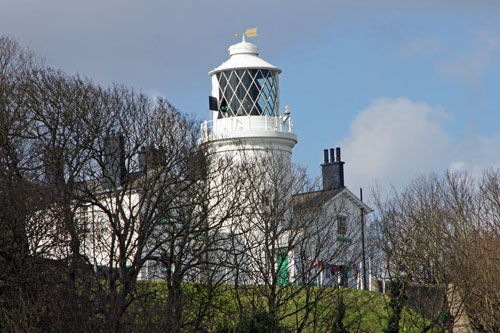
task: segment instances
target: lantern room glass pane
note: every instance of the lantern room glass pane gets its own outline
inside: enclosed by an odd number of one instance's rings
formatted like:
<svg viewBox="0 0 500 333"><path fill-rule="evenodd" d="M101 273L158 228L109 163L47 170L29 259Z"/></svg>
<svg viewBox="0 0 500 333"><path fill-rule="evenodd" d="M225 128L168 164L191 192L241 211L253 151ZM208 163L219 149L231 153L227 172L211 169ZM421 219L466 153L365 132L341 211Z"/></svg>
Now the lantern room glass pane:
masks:
<svg viewBox="0 0 500 333"><path fill-rule="evenodd" d="M278 90L278 74L274 71L262 69L236 69L217 73L216 76L219 83L219 114L218 118L234 116L275 116L279 107Z"/></svg>

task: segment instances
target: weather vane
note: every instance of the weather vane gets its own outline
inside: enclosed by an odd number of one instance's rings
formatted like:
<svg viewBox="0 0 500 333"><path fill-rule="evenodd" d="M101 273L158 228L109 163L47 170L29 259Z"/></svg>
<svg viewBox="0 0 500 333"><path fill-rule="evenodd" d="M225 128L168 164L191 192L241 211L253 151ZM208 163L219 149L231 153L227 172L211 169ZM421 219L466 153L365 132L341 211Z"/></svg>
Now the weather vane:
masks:
<svg viewBox="0 0 500 333"><path fill-rule="evenodd" d="M237 37L242 36L242 40L245 41L245 36L248 37L254 37L258 36L257 31L258 27L254 27L256 28L251 28L247 29L244 33L236 33L234 34L235 38L239 38Z"/></svg>

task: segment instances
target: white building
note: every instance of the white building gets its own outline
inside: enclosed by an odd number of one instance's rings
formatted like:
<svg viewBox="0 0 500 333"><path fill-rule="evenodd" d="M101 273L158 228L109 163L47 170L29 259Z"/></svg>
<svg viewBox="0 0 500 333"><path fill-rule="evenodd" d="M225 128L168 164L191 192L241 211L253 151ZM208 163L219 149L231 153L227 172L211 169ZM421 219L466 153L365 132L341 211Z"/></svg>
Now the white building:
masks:
<svg viewBox="0 0 500 333"><path fill-rule="evenodd" d="M341 152L340 148L324 150L324 162L321 166L322 170L322 188L318 191L296 194L295 199L299 209L313 209L318 206L324 208L317 229L324 239L328 239L330 245L320 249L316 259L318 285L338 285L361 289L369 289L371 284L371 277L368 260L365 255L365 218L374 211L344 185L344 163L341 159Z"/></svg>
<svg viewBox="0 0 500 333"><path fill-rule="evenodd" d="M253 163L257 169L270 161L277 163L281 173L290 172L292 150L297 142L297 137L293 131L293 123L287 106L283 114L280 113L278 74L282 71L259 57L259 49L256 45L246 42L244 35L242 42L232 45L229 49L230 58L218 67L208 73L212 80L212 95L210 99L210 120L202 122L200 144L204 145L221 158L228 158L239 163ZM367 270L367 264L363 264L363 220L372 210L344 186L343 163L340 159L340 148L337 148L337 159L334 159L334 149L331 150L331 161L326 150L323 167L323 187L321 191L305 193L282 193L281 201L289 201L288 213L292 215L292 206L299 207L301 211L321 208L321 218L318 214L315 228L307 228L318 234L323 234L320 238L329 244L322 247L309 246L311 251L300 259L299 249L288 243L289 233L283 231L276 242L283 252L273 252L276 258L272 261L279 273L280 283L298 283L305 278L301 272L306 265L304 261L314 262L317 268L308 267L307 274L317 280L320 285L337 284L361 288L364 284L362 271ZM246 250L250 277L248 283L258 283L264 278L252 276L262 260L266 261L265 248L276 246L273 242L253 246L242 245ZM258 243L260 238L264 237L259 227L259 218L248 218L247 225L254 224L253 228L241 227L241 219L234 221L236 225L227 224L224 231L230 233L239 228L241 233L250 233L252 237L247 237L246 243ZM273 183L268 168L257 175L265 179L257 190L268 186L266 182ZM351 274L350 283L345 282L346 274ZM287 213L281 212L285 221ZM290 220L299 218L289 215ZM223 182L215 178L213 182ZM306 234L305 228L301 233Z"/></svg>

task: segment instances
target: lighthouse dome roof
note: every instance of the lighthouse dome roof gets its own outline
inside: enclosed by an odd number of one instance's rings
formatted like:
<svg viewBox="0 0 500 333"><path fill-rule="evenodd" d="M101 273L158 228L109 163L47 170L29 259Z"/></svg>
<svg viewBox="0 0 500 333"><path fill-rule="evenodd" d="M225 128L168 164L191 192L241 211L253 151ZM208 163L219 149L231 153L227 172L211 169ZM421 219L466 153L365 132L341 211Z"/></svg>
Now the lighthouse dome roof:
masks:
<svg viewBox="0 0 500 333"><path fill-rule="evenodd" d="M209 72L210 76L218 72L235 69L251 68L260 69L267 69L275 71L281 74L281 70L273 65L258 57L259 49L257 45L247 42L244 40L241 42L233 45L229 47L230 58L218 67Z"/></svg>

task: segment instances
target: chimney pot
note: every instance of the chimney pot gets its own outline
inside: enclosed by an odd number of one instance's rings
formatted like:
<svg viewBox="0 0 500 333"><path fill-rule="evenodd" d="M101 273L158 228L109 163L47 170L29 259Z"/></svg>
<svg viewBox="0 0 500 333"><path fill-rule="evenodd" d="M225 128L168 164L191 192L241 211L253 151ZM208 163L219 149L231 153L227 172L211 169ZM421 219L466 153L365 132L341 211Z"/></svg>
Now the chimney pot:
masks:
<svg viewBox="0 0 500 333"><path fill-rule="evenodd" d="M324 152L324 164L328 164L329 163L328 150L329 149L325 149Z"/></svg>
<svg viewBox="0 0 500 333"><path fill-rule="evenodd" d="M334 148L330 148L330 163L334 163L335 159L335 155Z"/></svg>
<svg viewBox="0 0 500 333"><path fill-rule="evenodd" d="M341 160L341 149L342 148L338 147L336 149L336 162L340 162Z"/></svg>

